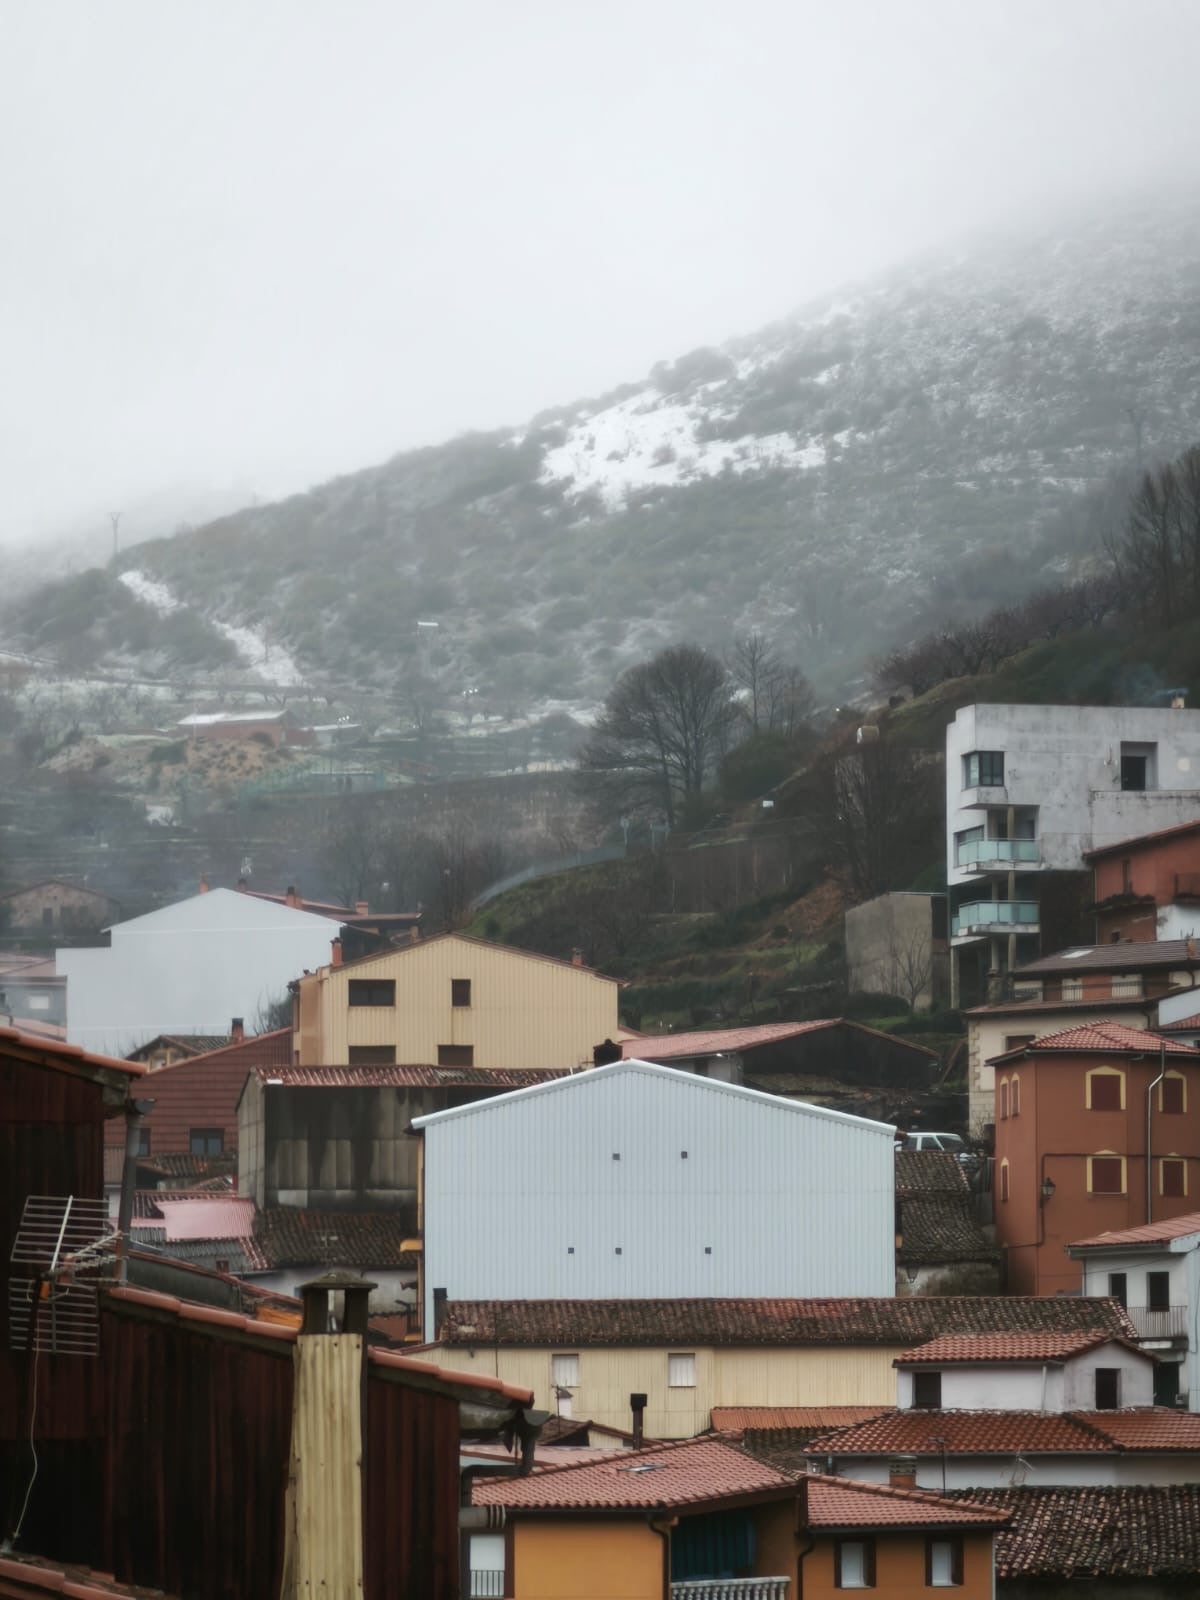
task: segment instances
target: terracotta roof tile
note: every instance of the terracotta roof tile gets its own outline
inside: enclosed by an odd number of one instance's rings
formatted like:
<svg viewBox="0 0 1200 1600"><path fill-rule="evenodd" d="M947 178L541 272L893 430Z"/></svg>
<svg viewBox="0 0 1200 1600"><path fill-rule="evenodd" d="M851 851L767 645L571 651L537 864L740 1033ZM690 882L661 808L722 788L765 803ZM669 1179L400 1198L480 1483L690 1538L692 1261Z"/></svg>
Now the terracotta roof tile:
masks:
<svg viewBox="0 0 1200 1600"><path fill-rule="evenodd" d="M998 1259L998 1248L987 1240L974 1214L969 1194L965 1190L959 1196L945 1194L906 1198L900 1201L901 1244L897 1250L897 1262L904 1265L942 1264L960 1262L992 1262Z"/></svg>
<svg viewBox="0 0 1200 1600"><path fill-rule="evenodd" d="M1016 969L1014 975L1018 980L1026 975L1099 970L1131 972L1153 968L1185 967L1200 964L1200 949L1188 939L1166 941L1126 942L1087 946L1072 946L1028 963Z"/></svg>
<svg viewBox="0 0 1200 1600"><path fill-rule="evenodd" d="M1200 1032L1200 1013L1195 1013L1186 1017L1165 1023L1159 1022L1156 1030L1160 1033L1187 1032Z"/></svg>
<svg viewBox="0 0 1200 1600"><path fill-rule="evenodd" d="M895 1153L894 1164L896 1197L900 1199L935 1194L965 1195L969 1192L963 1165L950 1152L939 1150L912 1151L900 1150Z"/></svg>
<svg viewBox="0 0 1200 1600"><path fill-rule="evenodd" d="M1065 1360L1109 1341L1111 1336L1083 1332L1079 1333L952 1335L941 1336L903 1353L893 1365L944 1365L1007 1362L1055 1362Z"/></svg>
<svg viewBox="0 0 1200 1600"><path fill-rule="evenodd" d="M1072 1413L1082 1422L1106 1435L1119 1450L1141 1452L1200 1452L1200 1414L1178 1411L1167 1408L1144 1408L1115 1411Z"/></svg>
<svg viewBox="0 0 1200 1600"><path fill-rule="evenodd" d="M815 1032L844 1027L871 1034L930 1057L936 1053L908 1039L885 1033L852 1020L838 1017L797 1022L753 1025L744 1027L641 1036L621 1041L623 1058L660 1061L729 1052L739 1052L767 1045L781 1043Z"/></svg>
<svg viewBox="0 0 1200 1600"><path fill-rule="evenodd" d="M487 1087L499 1090L520 1088L551 1081L570 1075L572 1069L490 1069L479 1067L451 1067L422 1064L379 1065L269 1066L254 1069L253 1075L260 1083L295 1088L360 1087L427 1087L444 1088Z"/></svg>
<svg viewBox="0 0 1200 1600"><path fill-rule="evenodd" d="M184 1151L177 1152L165 1151L160 1154L136 1158L139 1175L156 1176L165 1180L189 1180L197 1182L220 1178L236 1178L237 1160L236 1150L209 1155L199 1155ZM108 1171L107 1158L113 1147L106 1147L106 1176ZM123 1152L118 1145L117 1154L123 1156Z"/></svg>
<svg viewBox="0 0 1200 1600"><path fill-rule="evenodd" d="M263 1256L271 1267L334 1265L346 1267L385 1269L417 1268L417 1256L401 1250L401 1243L412 1235L413 1217L403 1212L346 1213L323 1212L287 1207L273 1207L260 1211L254 1219L254 1237Z"/></svg>
<svg viewBox="0 0 1200 1600"><path fill-rule="evenodd" d="M782 1407L742 1406L738 1407L714 1407L711 1412L711 1425L714 1431L721 1433L764 1432L778 1430L820 1432L869 1420L881 1414L887 1408L878 1406L786 1406Z"/></svg>
<svg viewBox="0 0 1200 1600"><path fill-rule="evenodd" d="M796 1493L795 1476L771 1466L728 1444L714 1439L696 1439L611 1455L605 1452L603 1460L581 1462L542 1471L525 1478L475 1482L472 1495L473 1503L544 1509L644 1509L709 1503L730 1497L763 1492Z"/></svg>
<svg viewBox="0 0 1200 1600"><path fill-rule="evenodd" d="M1200 1484L994 1488L951 1491L949 1498L967 1497L1012 1512L1012 1521L996 1540L996 1575L1000 1580L1055 1578L1077 1580L1104 1578L1114 1580L1178 1576L1192 1581L1200 1570Z"/></svg>
<svg viewBox="0 0 1200 1600"><path fill-rule="evenodd" d="M69 1596L73 1600L168 1600L163 1591L120 1584L107 1575L82 1567L68 1565L29 1555L8 1553L0 1556L0 1594L17 1597L42 1595Z"/></svg>
<svg viewBox="0 0 1200 1600"><path fill-rule="evenodd" d="M953 1501L929 1492L813 1474L807 1482L807 1525L822 1529L894 1527L950 1528L957 1527L1003 1527L1010 1518L1006 1508L977 1504L966 1498Z"/></svg>
<svg viewBox="0 0 1200 1600"><path fill-rule="evenodd" d="M844 1457L897 1453L930 1456L941 1455L944 1439L946 1454L987 1455L1086 1453L1113 1453L1113 1444L1068 1414L1025 1411L951 1411L893 1410L871 1421L816 1437L810 1443L812 1455Z"/></svg>
<svg viewBox="0 0 1200 1600"><path fill-rule="evenodd" d="M1165 839L1171 839L1200 829L1200 821L1191 821L1154 831L1137 835L1114 843L1094 847L1081 853L1084 860L1093 860L1114 854L1135 851L1142 847L1150 847Z"/></svg>
<svg viewBox="0 0 1200 1600"><path fill-rule="evenodd" d="M564 1348L670 1344L679 1348L693 1343L720 1346L786 1345L897 1345L907 1349L944 1333L1046 1332L1087 1331L1133 1338L1132 1326L1115 1300L1077 1297L915 1297L903 1298L448 1301L441 1333L442 1344L502 1344Z"/></svg>
<svg viewBox="0 0 1200 1600"><path fill-rule="evenodd" d="M1006 1061L1025 1056L1056 1052L1091 1053L1115 1052L1125 1054L1164 1053L1200 1059L1200 1051L1180 1041L1115 1022L1090 1022L1038 1038L1032 1044L990 1058L995 1061Z"/></svg>
<svg viewBox="0 0 1200 1600"><path fill-rule="evenodd" d="M1195 1233L1200 1233L1200 1211L1156 1223L1146 1224L1123 1230L1116 1230L1073 1242L1068 1248L1072 1250L1093 1247L1118 1247L1160 1244Z"/></svg>

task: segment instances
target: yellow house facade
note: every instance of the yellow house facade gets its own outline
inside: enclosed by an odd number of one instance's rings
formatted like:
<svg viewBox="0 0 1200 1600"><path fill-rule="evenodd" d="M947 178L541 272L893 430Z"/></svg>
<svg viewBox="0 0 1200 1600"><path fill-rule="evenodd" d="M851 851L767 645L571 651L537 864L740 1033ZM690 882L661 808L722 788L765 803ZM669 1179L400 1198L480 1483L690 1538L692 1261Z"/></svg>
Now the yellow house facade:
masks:
<svg viewBox="0 0 1200 1600"><path fill-rule="evenodd" d="M297 1066L415 1064L519 1070L565 1068L591 1064L595 1047L618 1033L618 981L575 964L452 933L421 940L349 963L336 962L300 979L293 989Z"/></svg>

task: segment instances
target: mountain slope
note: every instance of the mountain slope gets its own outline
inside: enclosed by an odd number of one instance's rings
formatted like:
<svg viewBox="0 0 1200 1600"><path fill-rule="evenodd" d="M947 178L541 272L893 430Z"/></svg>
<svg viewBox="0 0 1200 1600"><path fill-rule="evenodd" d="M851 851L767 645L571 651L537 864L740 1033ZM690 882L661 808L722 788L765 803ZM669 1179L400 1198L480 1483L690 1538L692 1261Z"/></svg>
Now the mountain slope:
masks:
<svg viewBox="0 0 1200 1600"><path fill-rule="evenodd" d="M136 567L210 622L256 629L320 682L400 683L418 670L454 690L483 684L516 704L551 698L599 698L620 666L681 636L722 648L736 630L764 627L826 687L843 685L871 654L927 619L937 604L980 609L1050 580L1087 557L1096 495L1111 476L1200 439L1200 207L1168 203L1072 223L1034 237L976 244L954 258L926 262L726 345L658 365L644 382L539 416L522 430L465 436L136 550ZM37 649L46 597L9 620L25 646Z"/></svg>

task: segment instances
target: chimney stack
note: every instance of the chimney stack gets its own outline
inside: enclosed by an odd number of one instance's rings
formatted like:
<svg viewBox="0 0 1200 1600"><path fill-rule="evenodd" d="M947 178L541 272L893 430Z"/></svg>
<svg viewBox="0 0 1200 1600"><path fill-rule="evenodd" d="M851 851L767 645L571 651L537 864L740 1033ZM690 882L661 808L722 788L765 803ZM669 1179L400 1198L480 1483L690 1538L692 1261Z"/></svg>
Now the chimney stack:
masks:
<svg viewBox="0 0 1200 1600"><path fill-rule="evenodd" d="M244 893L248 892L248 881L245 876L240 876L237 881L237 891Z"/></svg>
<svg viewBox="0 0 1200 1600"><path fill-rule="evenodd" d="M898 1455L889 1460L889 1484L892 1488L915 1489L917 1485L917 1458L913 1455Z"/></svg>
<svg viewBox="0 0 1200 1600"><path fill-rule="evenodd" d="M289 885L286 890L285 895L285 903L290 907L299 909L301 906L300 898L295 885Z"/></svg>
<svg viewBox="0 0 1200 1600"><path fill-rule="evenodd" d="M231 1037L233 1043L243 1043L245 1038L244 1019L240 1017L233 1017L231 1025Z"/></svg>
<svg viewBox="0 0 1200 1600"><path fill-rule="evenodd" d="M210 885L206 874L202 874L199 881L198 892L202 894L208 893L210 889Z"/></svg>
<svg viewBox="0 0 1200 1600"><path fill-rule="evenodd" d="M355 900L354 907L355 916L364 917L369 914L369 903L366 899Z"/></svg>
<svg viewBox="0 0 1200 1600"><path fill-rule="evenodd" d="M648 1400L647 1393L630 1393L630 1404L632 1415L633 1449L641 1448L644 1442L644 1413Z"/></svg>
<svg viewBox="0 0 1200 1600"><path fill-rule="evenodd" d="M410 942L414 944L420 941L420 929L418 925L414 924L410 930Z"/></svg>
<svg viewBox="0 0 1200 1600"><path fill-rule="evenodd" d="M573 965L581 968L584 964L584 954L582 948L576 947L572 950L571 960Z"/></svg>
<svg viewBox="0 0 1200 1600"><path fill-rule="evenodd" d="M342 967L343 961L342 942L340 938L336 938L331 941L331 965L335 968Z"/></svg>

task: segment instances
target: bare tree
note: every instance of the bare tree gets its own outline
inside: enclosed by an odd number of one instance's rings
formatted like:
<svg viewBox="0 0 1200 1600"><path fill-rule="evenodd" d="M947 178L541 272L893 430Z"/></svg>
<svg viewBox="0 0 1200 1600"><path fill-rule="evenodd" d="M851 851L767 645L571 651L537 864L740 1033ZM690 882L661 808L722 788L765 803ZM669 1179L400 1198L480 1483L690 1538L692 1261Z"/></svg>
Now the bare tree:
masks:
<svg viewBox="0 0 1200 1600"><path fill-rule="evenodd" d="M889 992L903 998L912 1012L922 996L931 993L933 970L932 928L929 921L900 927L894 916L890 919L887 946L887 973L886 982Z"/></svg>
<svg viewBox="0 0 1200 1600"><path fill-rule="evenodd" d="M622 674L610 693L579 759L580 772L599 786L611 811L662 817L674 828L681 804L701 793L729 742L736 713L729 674L719 659L693 645L676 645Z"/></svg>
<svg viewBox="0 0 1200 1600"><path fill-rule="evenodd" d="M856 903L910 883L914 875L939 855L940 836L937 758L882 737L863 743L846 743L829 751L815 767L814 822L821 837L827 868L842 880Z"/></svg>

